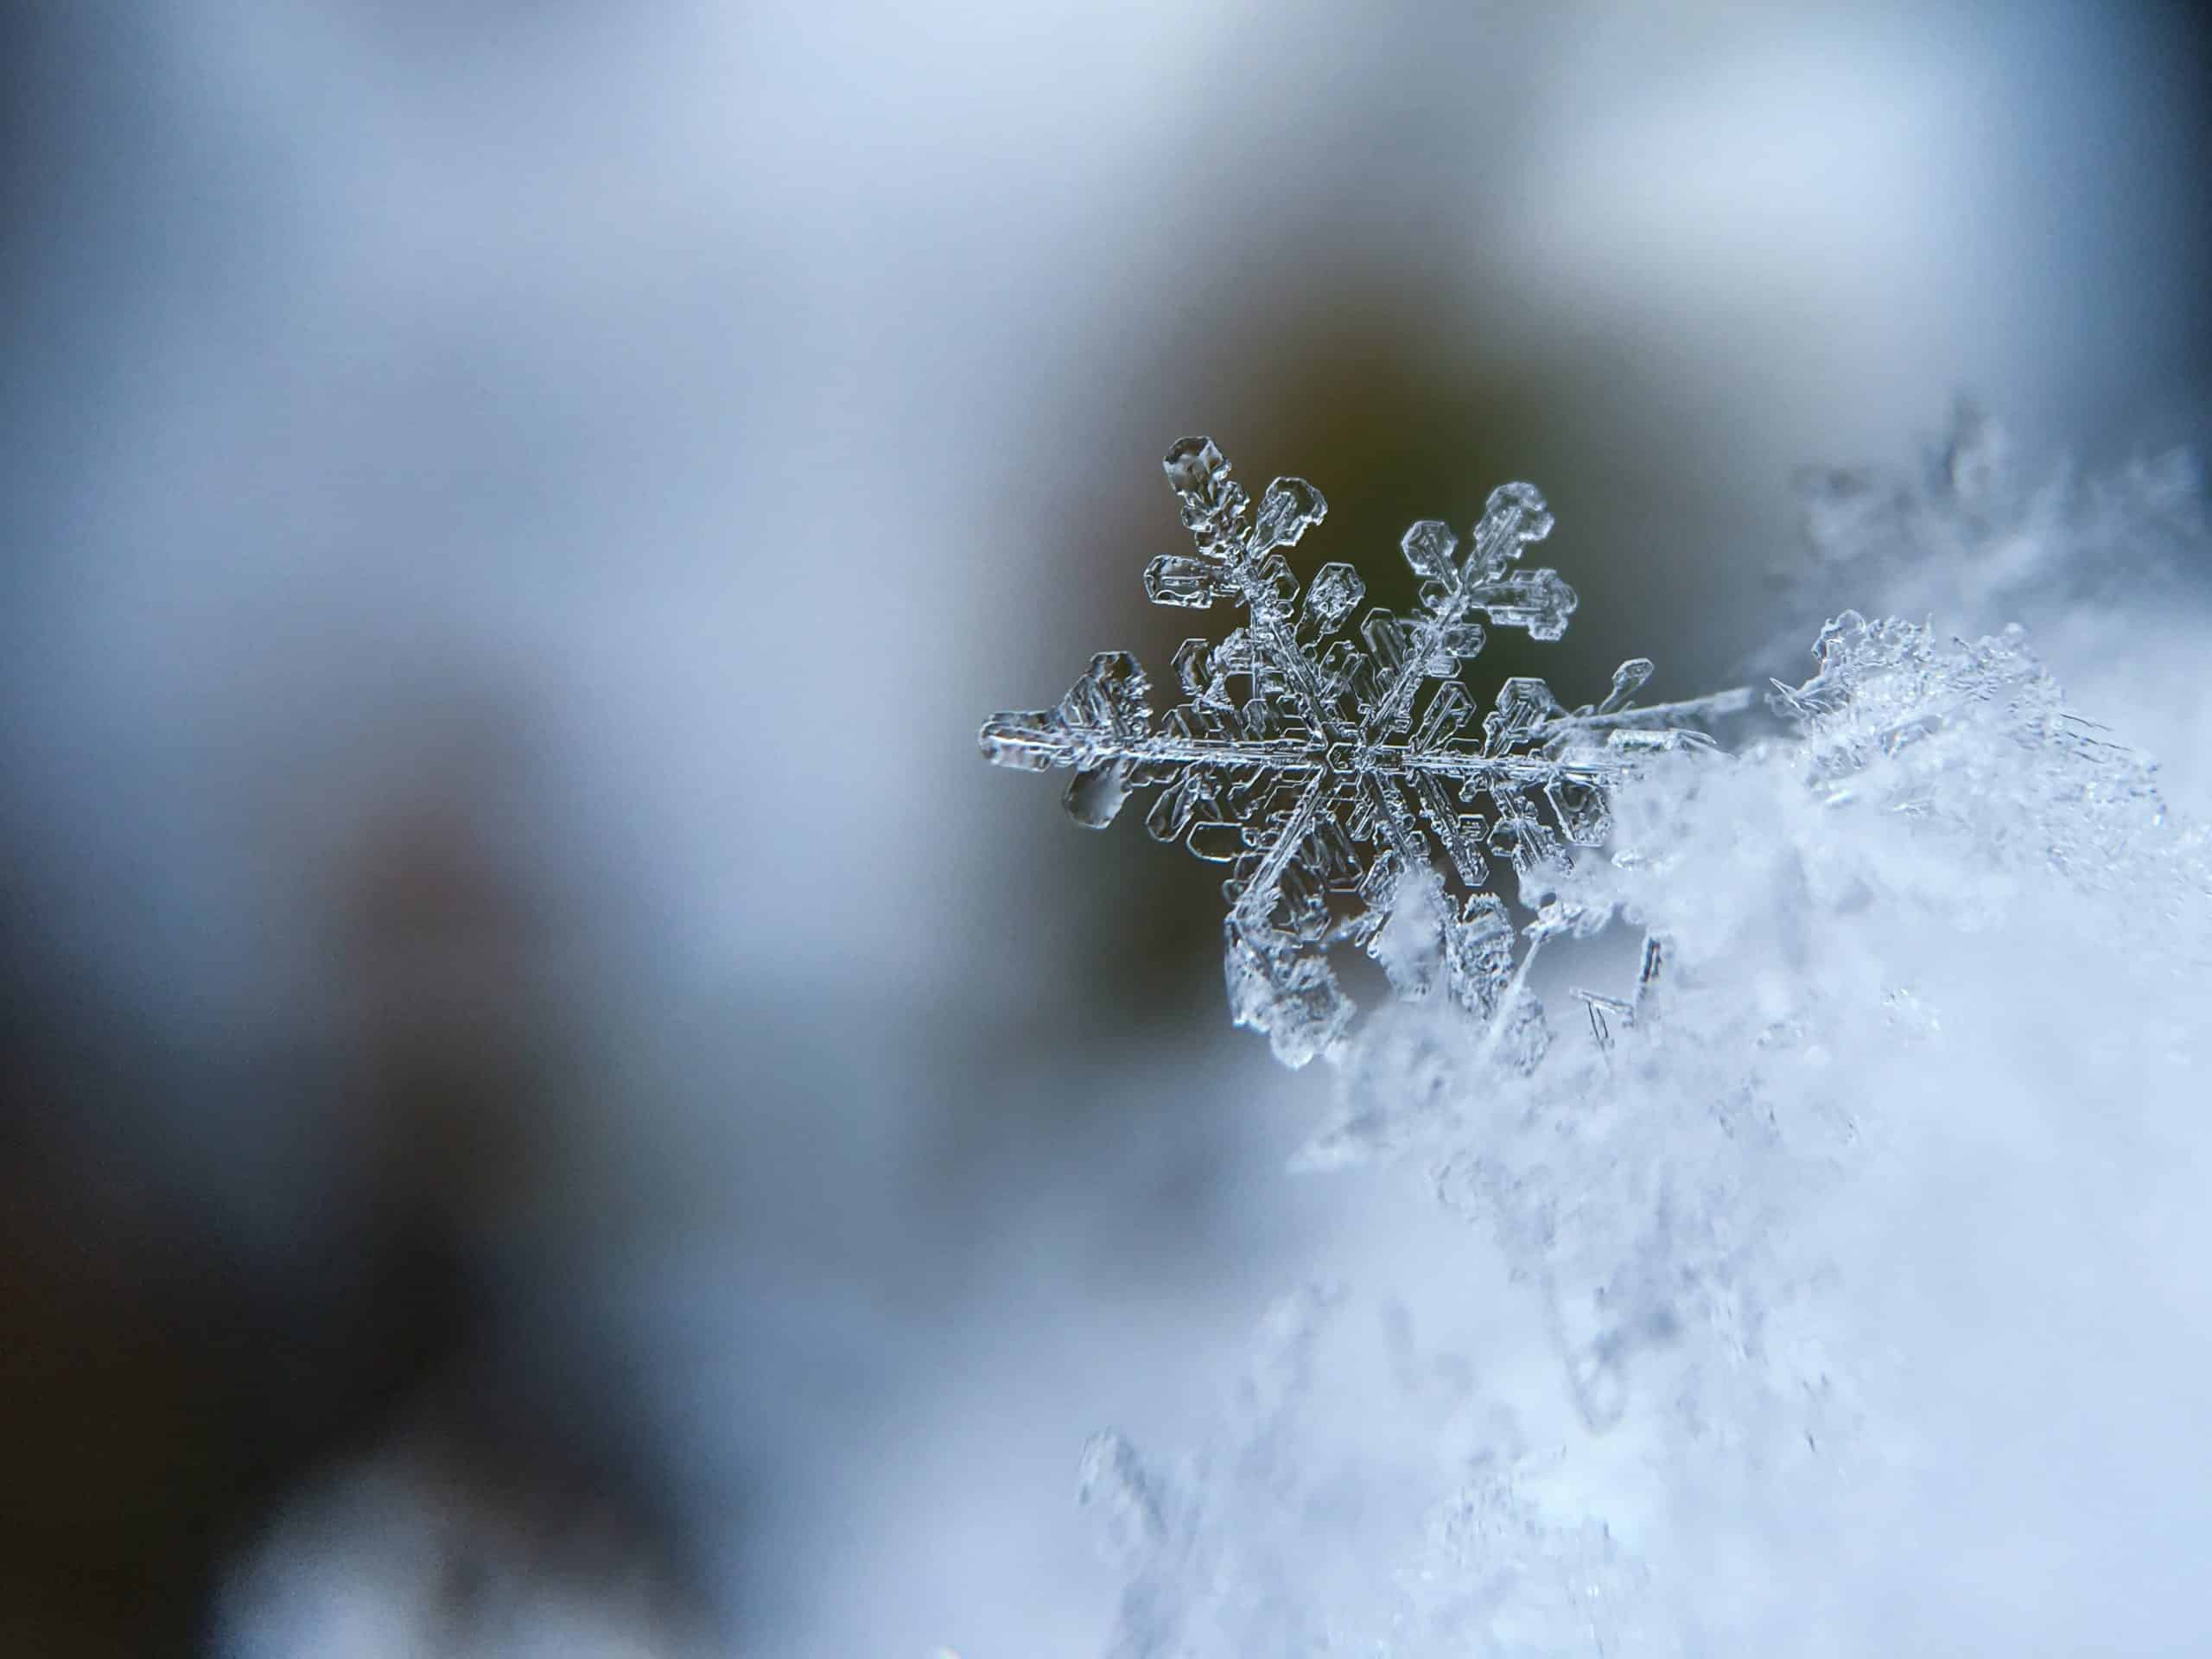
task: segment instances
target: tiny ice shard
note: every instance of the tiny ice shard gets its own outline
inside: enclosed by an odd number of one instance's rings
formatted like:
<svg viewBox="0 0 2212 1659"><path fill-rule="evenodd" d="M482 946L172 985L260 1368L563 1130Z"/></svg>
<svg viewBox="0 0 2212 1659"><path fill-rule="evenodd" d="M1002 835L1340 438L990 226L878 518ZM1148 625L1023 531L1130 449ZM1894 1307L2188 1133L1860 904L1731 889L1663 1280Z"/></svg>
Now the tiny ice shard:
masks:
<svg viewBox="0 0 2212 1659"><path fill-rule="evenodd" d="M1133 792L1159 789L1146 823L1152 835L1228 868L1225 972L1234 1019L1268 1034L1277 1057L1294 1067L1339 1047L1354 1011L1327 959L1332 947L1356 944L1382 959L1401 994L1422 995L1440 983L1460 1005L1498 1025L1504 1046L1529 1065L1541 1049L1541 1013L1516 975L1505 907L1487 890L1497 861L1523 872L1606 839L1611 791L1641 754L1696 740L1675 723L1743 706L1741 694L1639 710L1629 701L1653 672L1649 658L1623 663L1604 702L1567 711L1540 678L1509 678L1482 719L1461 677L1496 627L1519 627L1542 641L1561 638L1578 599L1555 570L1518 563L1554 524L1542 496L1527 483L1500 486L1464 543L1441 521L1415 523L1400 545L1421 588L1413 614L1371 608L1346 638L1338 637L1365 592L1351 564L1325 563L1302 592L1284 554L1326 514L1322 493L1302 479L1277 478L1255 506L1211 440L1194 436L1174 444L1163 461L1196 551L1157 556L1143 573L1148 598L1177 607L1241 607L1246 620L1223 640L1187 639L1174 656L1175 679L1186 700L1154 721L1145 674L1127 652L1100 653L1055 709L996 714L981 729L982 752L994 763L1026 770L1071 769L1066 808L1084 826L1103 827ZM1394 913L1410 903L1424 912L1386 931Z"/></svg>

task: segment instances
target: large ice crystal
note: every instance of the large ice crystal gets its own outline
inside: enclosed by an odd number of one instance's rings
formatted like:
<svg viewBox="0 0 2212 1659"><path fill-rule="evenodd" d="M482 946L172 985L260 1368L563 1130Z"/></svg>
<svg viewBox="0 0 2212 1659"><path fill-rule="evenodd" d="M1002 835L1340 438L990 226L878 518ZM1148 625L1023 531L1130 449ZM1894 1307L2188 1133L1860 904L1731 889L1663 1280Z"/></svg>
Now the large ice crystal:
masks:
<svg viewBox="0 0 2212 1659"><path fill-rule="evenodd" d="M1332 946L1356 945L1377 957L1401 995L1421 996L1440 985L1459 1007L1497 1022L1507 1052L1535 1052L1535 1007L1516 982L1512 921L1492 885L1494 863L1522 874L1571 862L1570 850L1606 840L1611 793L1640 757L1697 741L1688 722L1745 704L1747 693L1639 709L1631 700L1654 671L1648 658L1623 663L1603 701L1567 709L1541 678L1507 678L1481 720L1462 675L1484 646L1486 626L1521 628L1540 641L1561 638L1578 600L1555 570L1519 563L1554 524L1541 496L1526 483L1496 489L1465 543L1442 521L1416 522L1400 545L1421 588L1416 614L1373 608L1343 638L1365 588L1349 563L1325 563L1301 590L1285 554L1326 513L1322 494L1303 479L1276 478L1255 505L1211 439L1185 438L1163 461L1195 551L1155 557L1143 576L1154 603L1192 608L1231 604L1246 620L1223 639L1186 639L1173 659L1184 700L1154 724L1143 671L1128 652L1101 652L1054 709L995 715L979 734L985 757L1007 767L1072 771L1065 801L1078 823L1104 827L1134 792L1156 788L1147 828L1228 868L1225 971L1235 1020L1266 1033L1278 1057L1294 1066L1343 1048L1353 1009L1327 959Z"/></svg>

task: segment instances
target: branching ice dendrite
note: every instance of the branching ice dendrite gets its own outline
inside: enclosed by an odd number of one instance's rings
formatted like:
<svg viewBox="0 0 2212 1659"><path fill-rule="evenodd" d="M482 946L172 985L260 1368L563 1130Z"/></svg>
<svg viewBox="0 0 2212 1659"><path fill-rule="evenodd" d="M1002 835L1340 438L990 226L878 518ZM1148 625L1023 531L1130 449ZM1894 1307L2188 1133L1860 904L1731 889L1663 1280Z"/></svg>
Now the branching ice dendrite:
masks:
<svg viewBox="0 0 2212 1659"><path fill-rule="evenodd" d="M1327 961L1331 947L1355 944L1381 960L1401 995L1423 995L1438 984L1513 1040L1534 1019L1534 1004L1516 984L1512 923L1490 885L1493 859L1524 874L1606 839L1611 791L1641 755L1703 741L1681 722L1746 707L1748 692L1639 709L1630 701L1654 671L1645 658L1623 663L1602 702L1567 709L1541 678L1507 678L1474 732L1476 705L1461 677L1494 627L1517 627L1546 642L1561 638L1578 599L1554 569L1520 568L1523 550L1548 536L1554 519L1535 488L1516 482L1494 491L1465 547L1442 521L1414 523L1400 544L1421 586L1418 614L1369 610L1352 639L1337 638L1365 593L1351 564L1325 563L1301 592L1283 554L1326 513L1322 494L1303 479L1277 478L1255 507L1211 439L1185 438L1163 461L1196 551L1156 557L1144 574L1153 602L1195 608L1224 601L1243 608L1247 620L1223 640L1186 639L1173 659L1185 700L1154 725L1143 670L1128 652L1101 652L1054 709L995 715L979 736L992 762L1027 770L1071 769L1065 804L1080 823L1103 828L1134 791L1158 788L1147 827L1203 859L1228 865L1225 971L1235 1020L1268 1033L1277 1057L1294 1067L1340 1047L1354 1009ZM1448 881L1432 878L1433 846L1450 871Z"/></svg>

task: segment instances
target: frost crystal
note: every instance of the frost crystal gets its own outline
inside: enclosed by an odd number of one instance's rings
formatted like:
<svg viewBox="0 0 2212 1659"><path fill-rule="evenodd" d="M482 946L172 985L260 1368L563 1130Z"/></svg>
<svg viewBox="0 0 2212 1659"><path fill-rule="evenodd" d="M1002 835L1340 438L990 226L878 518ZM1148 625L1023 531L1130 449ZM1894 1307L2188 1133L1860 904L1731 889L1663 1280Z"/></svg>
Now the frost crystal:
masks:
<svg viewBox="0 0 2212 1659"><path fill-rule="evenodd" d="M1465 546L1442 521L1416 522L1400 545L1421 586L1418 613L1370 609L1351 638L1338 637L1365 592L1351 565L1325 563L1301 591L1284 553L1326 513L1322 494L1303 479L1277 478L1254 505L1211 439L1185 438L1163 462L1196 551L1154 558L1144 576L1153 602L1200 609L1226 601L1247 618L1223 640L1186 639L1173 658L1185 700L1154 724L1143 670L1128 652L1101 652L1054 709L995 715L979 734L992 762L1027 770L1071 769L1067 810L1086 827L1104 827L1135 791L1157 788L1147 827L1204 860L1228 865L1225 972L1236 1022L1266 1032L1278 1057L1294 1066L1340 1049L1354 1008L1327 961L1332 946L1357 944L1382 963L1400 995L1421 997L1440 984L1459 1006L1497 1022L1510 1052L1539 1050L1540 1017L1514 981L1513 927L1503 901L1489 889L1495 860L1524 876L1607 838L1611 791L1641 755L1702 741L1675 722L1744 706L1744 694L1637 709L1630 702L1654 670L1643 658L1622 664L1604 701L1567 710L1541 678L1507 678L1482 720L1461 675L1484 647L1486 626L1522 628L1540 641L1560 639L1578 600L1557 572L1517 563L1554 524L1540 493L1526 483L1497 488ZM1433 853L1448 867L1448 880L1433 874Z"/></svg>

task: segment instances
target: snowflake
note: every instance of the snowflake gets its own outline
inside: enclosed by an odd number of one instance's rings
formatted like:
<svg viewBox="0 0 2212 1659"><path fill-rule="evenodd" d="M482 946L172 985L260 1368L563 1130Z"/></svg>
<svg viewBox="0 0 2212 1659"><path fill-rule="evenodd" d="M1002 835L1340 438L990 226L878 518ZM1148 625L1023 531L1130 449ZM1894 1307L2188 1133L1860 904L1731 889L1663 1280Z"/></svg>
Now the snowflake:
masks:
<svg viewBox="0 0 2212 1659"><path fill-rule="evenodd" d="M1173 659L1185 700L1154 724L1143 670L1128 652L1101 652L1054 709L995 715L981 728L982 752L995 763L1027 770L1071 769L1066 808L1084 826L1104 827L1135 791L1158 788L1147 827L1204 860L1228 865L1225 973L1235 1020L1267 1033L1278 1057L1294 1067L1339 1050L1354 1010L1328 962L1332 947L1356 944L1381 962L1400 995L1422 997L1436 987L1526 1046L1535 1005L1517 981L1510 914L1491 885L1493 860L1523 874L1607 838L1612 789L1641 754L1702 741L1675 721L1745 706L1746 693L1636 709L1629 701L1654 671L1648 658L1623 663L1602 702L1567 710L1541 678L1507 678L1474 734L1475 702L1460 677L1483 648L1488 627L1522 627L1540 641L1561 638L1578 599L1555 571L1516 563L1554 523L1539 492L1520 482L1495 490L1465 548L1442 521L1414 523L1400 544L1421 586L1417 615L1370 609L1352 639L1338 637L1365 592L1351 564L1325 563L1301 593L1284 553L1325 515L1322 494L1303 479L1277 478L1254 505L1209 438L1178 442L1163 461L1196 551L1155 558L1144 576L1153 602L1199 609L1226 600L1247 613L1224 640L1186 639ZM1449 873L1434 874L1433 845Z"/></svg>

